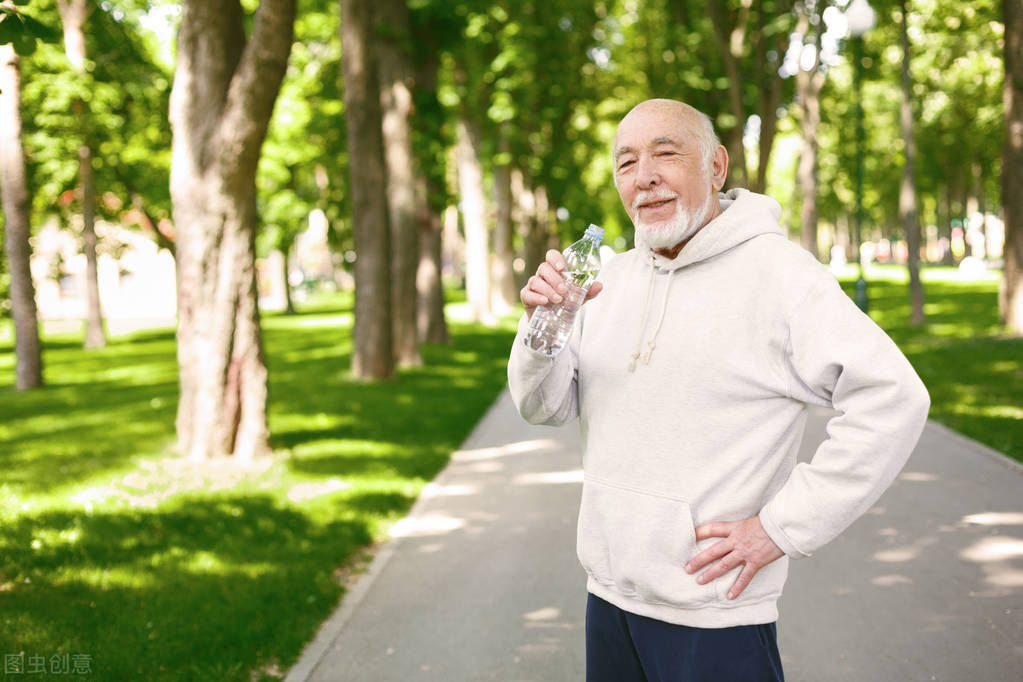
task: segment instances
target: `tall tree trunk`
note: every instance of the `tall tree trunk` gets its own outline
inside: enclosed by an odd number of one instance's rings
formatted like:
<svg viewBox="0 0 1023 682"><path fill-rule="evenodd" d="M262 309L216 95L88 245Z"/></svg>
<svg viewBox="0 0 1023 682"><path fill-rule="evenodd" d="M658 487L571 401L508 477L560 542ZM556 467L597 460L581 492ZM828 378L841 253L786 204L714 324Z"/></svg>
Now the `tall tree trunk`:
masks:
<svg viewBox="0 0 1023 682"><path fill-rule="evenodd" d="M729 184L744 187L748 186L748 173L743 142L743 136L746 114L742 98L742 87L743 81L739 62L745 45L749 11L749 4L743 2L733 26L726 21L727 8L723 0L710 0L707 6L709 15L713 24L728 79L728 95L729 111L735 119L735 125L724 132L726 145L729 156Z"/></svg>
<svg viewBox="0 0 1023 682"><path fill-rule="evenodd" d="M462 212L466 246L466 287L468 300L476 320L488 324L494 323L489 297L489 252L481 162L479 154L480 135L475 125L463 114L457 122L457 159L459 186L462 203Z"/></svg>
<svg viewBox="0 0 1023 682"><path fill-rule="evenodd" d="M420 233L420 255L416 278L417 297L417 329L420 343L447 344L451 342L445 315L445 299L443 281L443 233L442 208L431 198L443 194L443 173L432 167L430 174L425 170L428 164L437 164L432 160L420 160L415 169L417 215ZM436 100L437 76L439 57L435 52L428 52L426 57L416 61L415 70L417 96L428 100L422 105L439 111L439 104ZM426 129L424 135L432 137L441 135L437 119L425 116L420 118Z"/></svg>
<svg viewBox="0 0 1023 682"><path fill-rule="evenodd" d="M95 189L92 157L93 153L90 140L90 110L87 101L75 100L73 107L83 132L83 141L78 151L79 169L79 192L83 222L83 250L86 257L86 279L85 283L87 311L85 348L100 348L106 346L98 282L97 236L95 230ZM86 74L87 56L83 25L94 8L85 0L58 0L57 4L63 25L65 54L73 69L83 78Z"/></svg>
<svg viewBox="0 0 1023 682"><path fill-rule="evenodd" d="M509 314L517 299L513 265L514 257L513 241L511 175L511 155L506 136L502 133L499 152L494 168L494 194L496 211L494 259L492 273L492 307L498 315Z"/></svg>
<svg viewBox="0 0 1023 682"><path fill-rule="evenodd" d="M39 387L43 383L41 350L34 287L30 267L31 248L29 240L30 232L28 194L21 132L19 59L12 45L0 45L0 201L3 207L5 236L4 241L11 277L10 292L15 329L16 387L21 390Z"/></svg>
<svg viewBox="0 0 1023 682"><path fill-rule="evenodd" d="M1004 53L1005 72L1004 103L1006 121L1003 157L1002 194L1005 228L1005 262L1003 280L1000 287L1000 308L1003 321L1014 335L1023 336L1023 193L1019 192L1023 184L1023 9L1018 0L1002 0L1005 30Z"/></svg>
<svg viewBox="0 0 1023 682"><path fill-rule="evenodd" d="M902 98L901 105L901 125L906 151L906 161L900 191L900 214L907 240L908 259L907 263L910 279L910 292L912 308L912 323L917 325L925 323L924 304L924 295L920 275L920 244L921 240L915 177L916 147L914 133L912 103L912 85L910 73L910 45L908 33L908 9L906 0L900 0L901 24L901 41L903 56L901 71Z"/></svg>
<svg viewBox="0 0 1023 682"><path fill-rule="evenodd" d="M526 258L526 273L531 276L545 260L550 240L550 205L546 186L540 185L532 188L532 198L533 215L530 222L530 231L527 239Z"/></svg>
<svg viewBox="0 0 1023 682"><path fill-rule="evenodd" d="M238 0L184 0L178 41L178 59L169 107L173 133L171 194L176 232L178 280L178 352L180 396L177 420L178 448L193 460L231 453L244 462L269 451L266 416L267 374L262 345L257 300L254 241L257 223L255 176L261 149L291 49L296 0L262 0L255 16L251 38L246 40L244 12Z"/></svg>
<svg viewBox="0 0 1023 682"><path fill-rule="evenodd" d="M797 172L797 178L802 197L800 220L802 246L819 259L817 195L818 187L818 145L817 136L820 123L820 110L819 93L824 81L824 74L815 68L809 72L800 69L797 75L797 85L802 112L802 147Z"/></svg>
<svg viewBox="0 0 1023 682"><path fill-rule="evenodd" d="M388 214L391 232L391 269L393 324L393 342L396 360L399 366L420 366L422 362L418 344L417 323L417 295L416 282L420 253L418 242L419 234L416 212L414 168L410 118L412 109L412 68L406 46L410 43L409 15L405 0L376 0L374 8L377 27L381 35L373 37L381 101L383 142L386 165Z"/></svg>
<svg viewBox="0 0 1023 682"><path fill-rule="evenodd" d="M375 42L372 27L372 5L366 0L342 0L342 69L345 85L345 109L353 219L357 258L355 265L356 297L352 374L357 379L382 380L394 377L393 334L390 267L391 263L391 244L386 193L380 190L387 186L382 136L380 98L376 79L373 49Z"/></svg>
<svg viewBox="0 0 1023 682"><path fill-rule="evenodd" d="M445 306L442 276L442 224L440 215L432 209L429 203L429 186L425 175L418 174L417 181L419 188L417 196L420 237L420 257L416 282L418 295L417 318L417 329L421 343L440 344L450 343L444 310Z"/></svg>

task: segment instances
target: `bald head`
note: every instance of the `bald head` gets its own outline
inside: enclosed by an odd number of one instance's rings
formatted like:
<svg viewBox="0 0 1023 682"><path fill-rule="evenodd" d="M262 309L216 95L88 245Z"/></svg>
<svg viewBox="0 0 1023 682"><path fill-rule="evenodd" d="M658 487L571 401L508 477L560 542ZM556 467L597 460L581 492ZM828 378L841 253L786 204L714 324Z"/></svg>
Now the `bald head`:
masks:
<svg viewBox="0 0 1023 682"><path fill-rule="evenodd" d="M635 106L620 122L613 146L613 157L615 161L626 149L619 146L619 138L622 130L635 126L643 125L652 118L668 122L680 138L679 142L686 144L694 144L699 151L705 168L710 168L715 150L721 143L714 131L712 122L706 114L683 102L669 99L649 99Z"/></svg>

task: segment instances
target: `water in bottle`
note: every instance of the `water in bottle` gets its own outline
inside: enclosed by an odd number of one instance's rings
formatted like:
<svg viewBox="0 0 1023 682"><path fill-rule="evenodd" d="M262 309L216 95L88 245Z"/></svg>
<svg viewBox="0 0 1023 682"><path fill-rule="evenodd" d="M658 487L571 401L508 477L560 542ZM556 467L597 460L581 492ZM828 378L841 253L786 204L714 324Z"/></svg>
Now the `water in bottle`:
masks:
<svg viewBox="0 0 1023 682"><path fill-rule="evenodd" d="M577 311L582 306L589 288L596 278L600 268L599 247L604 235L604 229L591 224L587 229L582 239L569 246L563 253L566 263L566 269L562 272L567 288L559 304L550 303L536 308L530 320L530 328L524 340L528 347L552 357L563 349L571 332Z"/></svg>

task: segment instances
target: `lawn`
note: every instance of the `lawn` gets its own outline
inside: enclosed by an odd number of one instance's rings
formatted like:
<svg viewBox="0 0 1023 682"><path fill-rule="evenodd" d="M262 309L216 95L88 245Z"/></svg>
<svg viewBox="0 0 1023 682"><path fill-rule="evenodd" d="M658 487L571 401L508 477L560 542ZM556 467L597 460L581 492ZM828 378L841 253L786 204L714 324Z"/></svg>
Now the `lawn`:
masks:
<svg viewBox="0 0 1023 682"><path fill-rule="evenodd" d="M910 325L911 313L905 268L873 267L868 275L869 311L873 319L893 338L910 360L929 390L932 402L930 418L1023 462L1023 338L1010 338L1000 324L997 303L998 281L992 278L976 281L961 279L953 268L928 268L923 271L926 323L918 328ZM841 278L842 285L852 297L854 278Z"/></svg>
<svg viewBox="0 0 1023 682"><path fill-rule="evenodd" d="M171 454L177 394L173 330L154 330L115 338L107 350L83 351L78 334L45 337L46 389L15 393L10 341L0 341L0 649L6 674L90 670L90 680L243 680L280 678L342 596L345 571L357 569L367 547L385 538L388 525L405 514L421 490L463 440L504 384L507 353L514 330L511 319L494 329L452 321L453 345L424 347L424 367L402 371L395 381L375 385L350 381L351 299L335 296L295 316L266 316L263 328L270 372L270 421L275 455L242 471L226 460L194 465Z"/></svg>

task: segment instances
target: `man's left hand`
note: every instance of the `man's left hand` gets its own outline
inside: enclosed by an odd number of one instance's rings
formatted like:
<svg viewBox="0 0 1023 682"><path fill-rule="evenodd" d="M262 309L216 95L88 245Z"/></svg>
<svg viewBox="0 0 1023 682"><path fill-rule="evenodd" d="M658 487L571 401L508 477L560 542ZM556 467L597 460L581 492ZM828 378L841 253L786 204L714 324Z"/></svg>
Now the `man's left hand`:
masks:
<svg viewBox="0 0 1023 682"><path fill-rule="evenodd" d="M697 541L715 537L725 538L696 555L685 567L687 573L695 573L712 562L718 562L697 577L697 582L704 584L743 564L743 569L727 594L727 599L736 599L760 569L785 555L765 531L757 516L734 522L717 522L696 527L695 532Z"/></svg>

